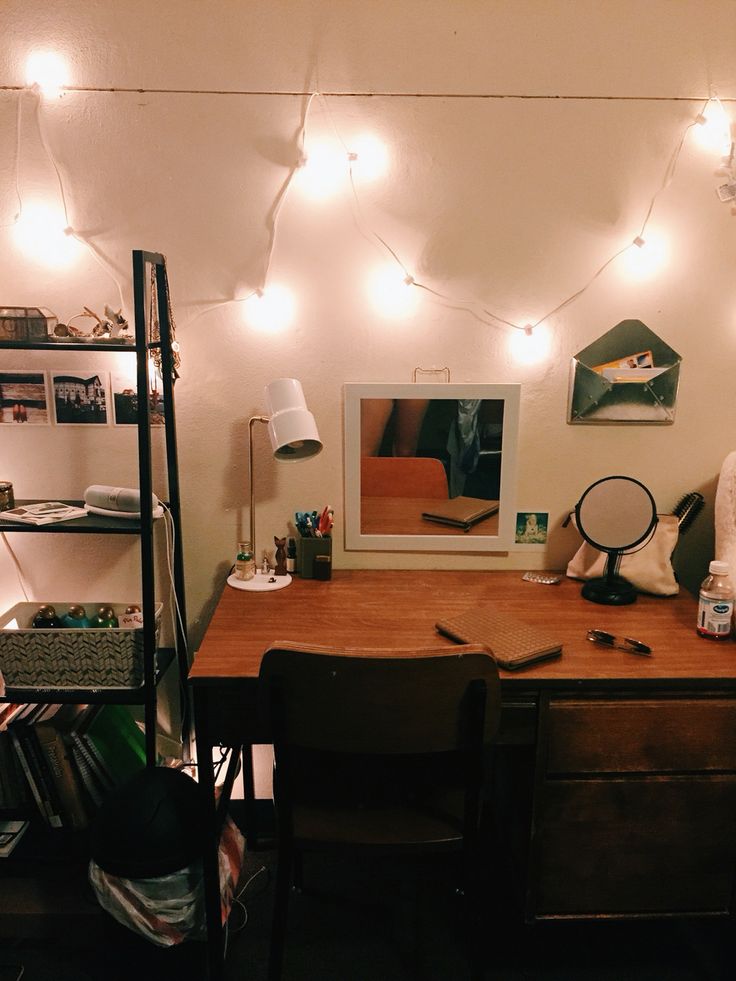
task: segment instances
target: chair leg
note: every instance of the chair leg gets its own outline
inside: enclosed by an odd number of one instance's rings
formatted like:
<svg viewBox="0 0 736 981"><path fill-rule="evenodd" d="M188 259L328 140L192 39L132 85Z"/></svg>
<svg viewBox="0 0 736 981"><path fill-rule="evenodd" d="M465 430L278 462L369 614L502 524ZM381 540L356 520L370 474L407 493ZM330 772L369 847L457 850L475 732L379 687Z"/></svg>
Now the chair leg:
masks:
<svg viewBox="0 0 736 981"><path fill-rule="evenodd" d="M270 943L268 973L268 981L280 981L283 962L286 933L288 903L293 863L293 854L291 846L282 842L279 845L275 883L271 938Z"/></svg>
<svg viewBox="0 0 736 981"><path fill-rule="evenodd" d="M304 876L303 875L303 854L300 850L296 850L293 855L293 885L295 890L299 892L303 891Z"/></svg>

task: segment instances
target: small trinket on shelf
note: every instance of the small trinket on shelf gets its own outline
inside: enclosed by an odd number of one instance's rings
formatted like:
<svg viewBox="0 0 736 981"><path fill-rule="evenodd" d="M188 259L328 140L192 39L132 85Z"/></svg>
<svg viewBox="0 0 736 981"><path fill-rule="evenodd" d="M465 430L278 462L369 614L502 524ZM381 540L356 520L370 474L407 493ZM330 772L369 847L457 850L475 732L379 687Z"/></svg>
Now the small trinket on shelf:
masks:
<svg viewBox="0 0 736 981"><path fill-rule="evenodd" d="M287 574L287 565L286 561L287 555L285 545L286 547L286 539L274 537L274 543L276 547L275 560L275 576L283 576Z"/></svg>
<svg viewBox="0 0 736 981"><path fill-rule="evenodd" d="M115 614L114 609L110 606L101 606L91 620L91 627L96 628L117 628L119 625L118 619Z"/></svg>
<svg viewBox="0 0 736 981"><path fill-rule="evenodd" d="M238 543L238 549L235 566L235 578L242 581L247 581L253 579L256 572L255 567L255 563L251 549L250 543L244 542Z"/></svg>
<svg viewBox="0 0 736 981"><path fill-rule="evenodd" d="M34 628L44 629L61 628L63 625L61 620L57 615L55 608L50 605L42 605L33 617L32 626Z"/></svg>
<svg viewBox="0 0 736 981"><path fill-rule="evenodd" d="M77 605L71 605L66 613L62 616L61 620L62 626L69 628L78 629L87 628L91 626L90 621L83 606Z"/></svg>
<svg viewBox="0 0 736 981"><path fill-rule="evenodd" d="M120 628L131 629L142 628L143 624L143 617L141 607L136 604L129 604L119 619Z"/></svg>
<svg viewBox="0 0 736 981"><path fill-rule="evenodd" d="M12 482L8 481L0 481L0 512L14 508L15 504L14 494Z"/></svg>
<svg viewBox="0 0 736 981"><path fill-rule="evenodd" d="M296 566L297 550L295 538L288 538L287 550L286 567L287 573L294 573L296 570Z"/></svg>

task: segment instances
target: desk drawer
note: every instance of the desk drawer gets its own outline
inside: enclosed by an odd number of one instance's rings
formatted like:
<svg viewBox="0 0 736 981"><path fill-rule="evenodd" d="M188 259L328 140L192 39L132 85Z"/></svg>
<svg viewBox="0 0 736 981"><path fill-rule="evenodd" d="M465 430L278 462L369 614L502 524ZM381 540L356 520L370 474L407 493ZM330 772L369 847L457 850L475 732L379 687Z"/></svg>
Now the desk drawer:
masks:
<svg viewBox="0 0 736 981"><path fill-rule="evenodd" d="M550 699L547 715L547 775L637 772L687 772L736 771L736 699L683 697L671 699Z"/></svg>
<svg viewBox="0 0 736 981"><path fill-rule="evenodd" d="M536 873L530 912L536 915L567 915L706 912L723 913L730 911L736 859L736 840L733 834L733 820L736 809L736 777L719 775L708 777L655 777L549 781L535 814L534 852Z"/></svg>

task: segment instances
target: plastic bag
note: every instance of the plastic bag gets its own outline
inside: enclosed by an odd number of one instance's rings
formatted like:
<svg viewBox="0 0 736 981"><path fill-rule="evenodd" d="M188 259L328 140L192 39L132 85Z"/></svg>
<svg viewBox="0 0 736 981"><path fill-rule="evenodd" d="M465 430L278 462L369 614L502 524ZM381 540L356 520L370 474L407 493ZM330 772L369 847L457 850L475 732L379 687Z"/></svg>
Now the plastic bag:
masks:
<svg viewBox="0 0 736 981"><path fill-rule="evenodd" d="M102 870L94 861L90 862L89 878L99 902L117 921L159 946L168 947L189 940L205 939L204 893L202 864L199 860L174 873L146 879L130 879L113 875ZM242 866L244 851L244 837L228 815L223 828L219 849L219 864L222 920L224 925L229 915Z"/></svg>

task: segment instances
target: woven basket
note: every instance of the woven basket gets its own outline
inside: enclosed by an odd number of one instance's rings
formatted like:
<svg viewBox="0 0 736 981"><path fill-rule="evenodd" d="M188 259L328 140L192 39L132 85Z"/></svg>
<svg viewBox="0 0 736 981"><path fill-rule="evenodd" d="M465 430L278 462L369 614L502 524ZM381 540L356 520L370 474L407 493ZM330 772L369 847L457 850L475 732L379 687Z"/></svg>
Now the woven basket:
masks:
<svg viewBox="0 0 736 981"><path fill-rule="evenodd" d="M61 616L71 604L67 601L19 602L0 617L0 668L8 688L137 688L143 684L143 631L139 629L108 628L104 629L36 629L29 626L40 605L53 605ZM111 606L119 618L128 605L103 602L85 602L87 610L94 610L101 606ZM162 607L160 603L155 608L157 641Z"/></svg>

